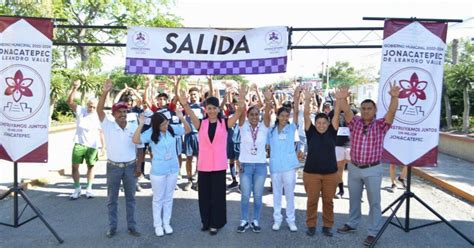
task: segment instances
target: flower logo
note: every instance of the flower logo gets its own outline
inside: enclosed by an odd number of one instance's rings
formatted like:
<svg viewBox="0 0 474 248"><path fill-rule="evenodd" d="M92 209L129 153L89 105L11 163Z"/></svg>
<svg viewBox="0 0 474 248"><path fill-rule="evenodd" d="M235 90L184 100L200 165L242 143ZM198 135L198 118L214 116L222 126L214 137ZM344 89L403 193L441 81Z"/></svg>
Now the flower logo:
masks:
<svg viewBox="0 0 474 248"><path fill-rule="evenodd" d="M424 91L428 85L427 81L419 81L418 76L415 72L411 75L410 81L406 80L400 80L399 83L402 89L399 94L399 98L408 98L408 102L413 106L417 103L418 99L422 100L426 100L426 95Z"/></svg>
<svg viewBox="0 0 474 248"><path fill-rule="evenodd" d="M282 36L280 32L276 30L271 30L266 34L265 39L266 44L267 44L271 47L275 47L281 44L282 40Z"/></svg>
<svg viewBox="0 0 474 248"><path fill-rule="evenodd" d="M7 97L8 96L12 95L15 102L19 102L20 100L23 96L28 97L34 96L32 92L29 88L33 82L33 79L29 78L24 78L22 73L21 70L17 70L14 76L15 77L6 77L5 81L8 86L7 87L4 93Z"/></svg>

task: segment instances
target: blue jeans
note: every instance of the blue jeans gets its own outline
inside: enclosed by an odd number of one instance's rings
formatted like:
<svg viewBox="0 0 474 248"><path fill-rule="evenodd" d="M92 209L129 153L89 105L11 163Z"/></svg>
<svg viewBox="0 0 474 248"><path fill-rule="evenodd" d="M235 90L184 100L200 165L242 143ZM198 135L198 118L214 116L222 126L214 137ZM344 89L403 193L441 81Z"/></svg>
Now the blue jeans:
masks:
<svg viewBox="0 0 474 248"><path fill-rule="evenodd" d="M123 181L123 185L124 189L126 205L126 211L127 223L128 229L133 229L134 231L136 227L135 214L136 200L135 202L136 180L137 180L134 173L135 171L135 163L131 164L126 167L122 168L107 163L107 168L106 172L107 180L107 190L108 202L107 202L109 222L109 229L117 229L117 214L118 200L121 182Z"/></svg>
<svg viewBox="0 0 474 248"><path fill-rule="evenodd" d="M249 221L249 206L250 196L253 191L254 202L253 220L259 221L261 208L262 208L262 198L264 189L264 185L267 174L267 167L266 163L242 163L241 166L240 178L241 196L241 220Z"/></svg>

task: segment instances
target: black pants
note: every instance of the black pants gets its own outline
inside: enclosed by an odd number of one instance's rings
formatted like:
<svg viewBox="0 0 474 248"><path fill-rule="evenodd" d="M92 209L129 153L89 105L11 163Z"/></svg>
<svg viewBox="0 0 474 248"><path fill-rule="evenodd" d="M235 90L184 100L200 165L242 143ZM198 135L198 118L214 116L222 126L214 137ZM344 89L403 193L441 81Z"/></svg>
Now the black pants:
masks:
<svg viewBox="0 0 474 248"><path fill-rule="evenodd" d="M201 220L203 227L208 228L221 228L227 223L226 216L226 171L225 170L221 171L205 172L198 171L198 186L199 206L200 210Z"/></svg>

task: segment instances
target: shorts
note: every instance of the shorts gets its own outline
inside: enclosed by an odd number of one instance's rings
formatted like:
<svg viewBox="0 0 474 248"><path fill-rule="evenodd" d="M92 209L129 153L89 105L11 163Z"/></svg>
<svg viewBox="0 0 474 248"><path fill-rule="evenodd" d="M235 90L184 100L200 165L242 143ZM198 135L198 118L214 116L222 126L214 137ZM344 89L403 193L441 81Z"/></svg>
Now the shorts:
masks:
<svg viewBox="0 0 474 248"><path fill-rule="evenodd" d="M188 133L190 134L186 134L184 138L183 151L182 153L189 157L190 156L198 156L199 149L198 142L198 133Z"/></svg>
<svg viewBox="0 0 474 248"><path fill-rule="evenodd" d="M96 148L92 148L79 144L76 143L73 148L72 155L72 164L82 164L85 159L85 161L88 167L93 167L96 161L97 163L98 159L98 151Z"/></svg>
<svg viewBox="0 0 474 248"><path fill-rule="evenodd" d="M337 146L335 147L336 159L338 161L343 161L341 160L351 161L350 154L350 148L348 147L341 146Z"/></svg>
<svg viewBox="0 0 474 248"><path fill-rule="evenodd" d="M227 157L228 159L237 160L239 159L240 151L240 143L235 143L237 144L232 143L227 145Z"/></svg>
<svg viewBox="0 0 474 248"><path fill-rule="evenodd" d="M175 136L176 142L176 153L179 157L183 152L183 140L182 136Z"/></svg>

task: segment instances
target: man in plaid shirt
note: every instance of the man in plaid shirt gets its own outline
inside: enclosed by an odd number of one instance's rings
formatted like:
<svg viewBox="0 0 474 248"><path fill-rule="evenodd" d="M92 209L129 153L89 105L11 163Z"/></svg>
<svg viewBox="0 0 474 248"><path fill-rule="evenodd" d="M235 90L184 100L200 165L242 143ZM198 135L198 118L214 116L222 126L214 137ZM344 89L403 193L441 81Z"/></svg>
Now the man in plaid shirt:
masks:
<svg viewBox="0 0 474 248"><path fill-rule="evenodd" d="M355 231L361 219L361 200L364 184L366 188L370 208L369 215L369 221L368 236L364 241L364 245L368 246L373 243L375 237L380 229L381 219L380 189L383 172L383 167L379 164L382 156L384 137L393 122L398 105L398 97L400 88L394 84L391 87L389 93L391 97L389 108L386 114L383 118L377 119L375 115L377 111L375 102L369 99L364 100L361 104L361 116L354 116L347 101L349 94L348 88L341 88L336 93L336 98L345 114L345 121L347 122L351 138L351 149L350 154L352 162L348 167L348 183L350 199L350 206L349 221L342 227L338 229L338 233L349 233Z"/></svg>

